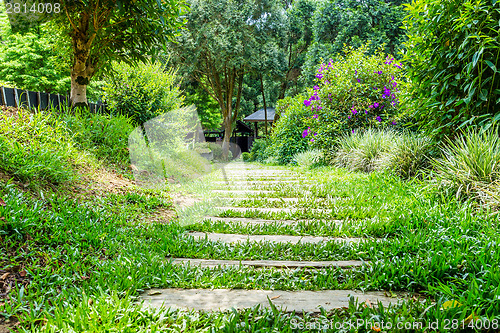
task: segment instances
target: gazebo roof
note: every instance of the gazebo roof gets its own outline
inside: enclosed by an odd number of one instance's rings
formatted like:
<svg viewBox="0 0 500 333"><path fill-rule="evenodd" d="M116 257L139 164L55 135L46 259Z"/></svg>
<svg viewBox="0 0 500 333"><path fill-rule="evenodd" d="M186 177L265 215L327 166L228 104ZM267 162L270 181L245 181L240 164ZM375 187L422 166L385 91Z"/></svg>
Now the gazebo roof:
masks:
<svg viewBox="0 0 500 333"><path fill-rule="evenodd" d="M265 122L265 114L264 109L261 109L243 119L243 121L250 122ZM273 108L267 108L267 122L273 122L274 120L275 113L275 109Z"/></svg>

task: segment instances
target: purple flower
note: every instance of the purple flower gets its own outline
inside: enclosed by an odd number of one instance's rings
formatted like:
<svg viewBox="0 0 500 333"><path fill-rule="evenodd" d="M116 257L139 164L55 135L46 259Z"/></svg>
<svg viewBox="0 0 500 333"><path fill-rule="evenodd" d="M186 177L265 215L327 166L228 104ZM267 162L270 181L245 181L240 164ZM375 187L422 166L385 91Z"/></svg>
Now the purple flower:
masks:
<svg viewBox="0 0 500 333"><path fill-rule="evenodd" d="M354 129L352 129L352 133L354 134Z"/></svg>
<svg viewBox="0 0 500 333"><path fill-rule="evenodd" d="M391 124L393 125L396 125L396 122L394 121L393 120Z"/></svg>
<svg viewBox="0 0 500 333"><path fill-rule="evenodd" d="M318 133L314 133L314 136L318 135L316 134Z"/></svg>
<svg viewBox="0 0 500 333"><path fill-rule="evenodd" d="M380 116L377 116L376 119L378 122L381 122L382 120Z"/></svg>
<svg viewBox="0 0 500 333"><path fill-rule="evenodd" d="M323 74L318 73L316 76L316 78L321 79L323 78Z"/></svg>
<svg viewBox="0 0 500 333"><path fill-rule="evenodd" d="M319 90L319 86L316 85L312 88L315 90Z"/></svg>
<svg viewBox="0 0 500 333"><path fill-rule="evenodd" d="M323 107L319 106L318 105L317 110L321 110L322 108Z"/></svg>
<svg viewBox="0 0 500 333"><path fill-rule="evenodd" d="M398 68L401 69L401 65L399 64L395 64L397 63L393 64L393 66Z"/></svg>
<svg viewBox="0 0 500 333"><path fill-rule="evenodd" d="M311 101L309 100L304 100L304 105L306 106L310 106L311 105Z"/></svg>
<svg viewBox="0 0 500 333"><path fill-rule="evenodd" d="M315 114L314 113L313 118L317 119L319 117L317 116L319 115Z"/></svg>
<svg viewBox="0 0 500 333"><path fill-rule="evenodd" d="M353 107L351 110L351 111L353 114L357 114L358 111Z"/></svg>
<svg viewBox="0 0 500 333"><path fill-rule="evenodd" d="M303 131L302 136L304 139L309 133L309 131L310 127L309 127Z"/></svg>
<svg viewBox="0 0 500 333"><path fill-rule="evenodd" d="M391 90L389 89L385 86L384 85L383 92L384 90L382 98L386 98L390 97L391 93Z"/></svg>
<svg viewBox="0 0 500 333"><path fill-rule="evenodd" d="M360 83L361 83L361 81L358 77L357 82Z"/></svg>
<svg viewBox="0 0 500 333"><path fill-rule="evenodd" d="M357 75L357 70L355 70L355 75Z"/></svg>
<svg viewBox="0 0 500 333"><path fill-rule="evenodd" d="M368 110L365 110L365 114L368 114Z"/></svg>
<svg viewBox="0 0 500 333"><path fill-rule="evenodd" d="M348 119L351 119L351 116L349 114Z"/></svg>
<svg viewBox="0 0 500 333"><path fill-rule="evenodd" d="M311 140L311 142L314 142L315 141L313 137Z"/></svg>
<svg viewBox="0 0 500 333"><path fill-rule="evenodd" d="M379 107L379 102L378 104L377 102L373 104L374 109L375 108Z"/></svg>
<svg viewBox="0 0 500 333"><path fill-rule="evenodd" d="M381 71L374 71L374 73L381 75L384 73Z"/></svg>

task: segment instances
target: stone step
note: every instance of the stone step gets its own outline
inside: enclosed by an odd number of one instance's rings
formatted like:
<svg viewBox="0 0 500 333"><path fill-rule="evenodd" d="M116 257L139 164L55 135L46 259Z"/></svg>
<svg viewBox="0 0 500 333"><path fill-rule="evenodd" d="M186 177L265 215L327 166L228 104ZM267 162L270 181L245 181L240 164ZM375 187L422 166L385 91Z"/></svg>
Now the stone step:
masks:
<svg viewBox="0 0 500 333"><path fill-rule="evenodd" d="M140 296L139 300L144 301L143 305L147 307L156 308L184 309L200 311L225 311L233 308L238 310L259 305L266 308L270 307L269 301L280 310L287 312L294 311L299 314L303 312L320 312L320 307L327 311L340 308L348 307L350 298L354 297L359 303L365 303L369 306L376 306L380 301L384 306L395 305L403 299L410 296L399 292L392 297L383 291L365 292L350 290L295 291L265 290L215 289L190 289L170 288L168 289L152 289L145 292Z"/></svg>
<svg viewBox="0 0 500 333"><path fill-rule="evenodd" d="M232 218L220 217L208 216L203 219L208 220L215 222L219 221L227 223L240 223L250 225L274 224L291 225L295 225L301 223L313 223L323 221L321 222L337 224L341 224L344 222L341 220L303 220L305 219L299 220L269 220L265 219L243 218Z"/></svg>
<svg viewBox="0 0 500 333"><path fill-rule="evenodd" d="M252 194L256 195L261 194L269 194L274 193L274 191L264 190L214 190L210 191L213 193L232 194Z"/></svg>
<svg viewBox="0 0 500 333"><path fill-rule="evenodd" d="M311 209L303 208L263 208L255 207L257 208L249 207L213 207L220 211L226 211L231 210L235 212L241 212L243 213L248 212L271 213L293 213L299 211L303 211L307 210L308 212L319 213L332 213L334 209L319 209L315 208Z"/></svg>
<svg viewBox="0 0 500 333"><path fill-rule="evenodd" d="M346 268L359 267L363 265L363 261L357 261L353 260L349 261L286 261L264 260L221 260L203 259L181 258L171 258L170 261L174 264L181 264L193 266L207 267L230 266L270 267L283 268L322 268L333 267Z"/></svg>
<svg viewBox="0 0 500 333"><path fill-rule="evenodd" d="M278 235L248 235L236 234L216 233L194 232L189 232L188 235L198 240L202 240L217 241L231 244L240 243L244 243L248 241L253 242L289 243L293 244L304 243L314 243L312 244L322 243L330 241L349 243L355 243L363 241L367 241L370 239L364 238L349 238L331 237L309 236L300 236Z"/></svg>
<svg viewBox="0 0 500 333"><path fill-rule="evenodd" d="M261 180L263 181L258 180L246 181L245 180L241 181L228 180L228 182L224 181L215 181L211 184L218 185L271 185L286 184L295 183L299 183L302 181L296 180Z"/></svg>

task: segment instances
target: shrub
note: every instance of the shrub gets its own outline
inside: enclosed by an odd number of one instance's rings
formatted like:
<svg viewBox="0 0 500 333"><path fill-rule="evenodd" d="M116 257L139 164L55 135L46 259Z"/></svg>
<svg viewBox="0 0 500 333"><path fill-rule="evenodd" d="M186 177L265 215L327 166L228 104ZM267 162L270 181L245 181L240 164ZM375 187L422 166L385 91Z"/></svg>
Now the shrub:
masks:
<svg viewBox="0 0 500 333"><path fill-rule="evenodd" d="M242 159L244 162L248 162L250 160L251 154L247 152L243 152L242 155Z"/></svg>
<svg viewBox="0 0 500 333"><path fill-rule="evenodd" d="M413 100L421 101L415 111L419 124L430 133L437 136L454 135L457 129L469 125L480 126L486 129L496 120L500 119L500 76L498 72L500 65L500 41L498 37L500 33L500 6L494 1L457 1L417 0L408 6L408 16L404 22L409 38L406 45L407 51L405 59L409 64L408 69L413 82Z"/></svg>
<svg viewBox="0 0 500 333"><path fill-rule="evenodd" d="M428 169L433 147L431 138L420 134L416 134L409 132L404 132L394 137L394 141L390 144L387 150L381 153L380 157L376 162L376 168L380 170L390 170L394 172L399 176L403 178L408 178L416 176L420 170Z"/></svg>
<svg viewBox="0 0 500 333"><path fill-rule="evenodd" d="M293 156L298 153L308 149L307 140L302 137L301 132L308 127L304 121L309 113L308 109L303 105L304 95L299 95L293 98L291 96L277 102L277 111L280 115L279 119L272 130L266 151L264 155L269 156L273 156L279 164L287 164L292 161Z"/></svg>
<svg viewBox="0 0 500 333"><path fill-rule="evenodd" d="M123 63L115 63L113 67L115 71L113 75L108 77L104 86L104 96L111 110L116 113L124 115L133 119L136 124L141 124L159 115L182 107L183 98L177 84L178 79L174 70L165 70L160 63L148 63L132 67Z"/></svg>
<svg viewBox="0 0 500 333"><path fill-rule="evenodd" d="M308 108L305 124L309 129L295 129L302 131L301 135L306 138L315 147L325 150L330 148L341 134L362 128L380 126L390 126L396 124L400 116L399 101L400 87L405 85L401 70L401 65L395 61L392 56L387 56L380 51L372 55L367 55L367 45L355 49L349 48L345 50L345 55L337 61L331 61L327 64L322 64L316 75L316 84L313 89L309 90L310 96L301 102Z"/></svg>
<svg viewBox="0 0 500 333"><path fill-rule="evenodd" d="M110 115L90 114L86 112L77 112L73 114L65 113L59 116L63 123L70 133L77 146L84 150L88 151L97 157L110 163L115 163L123 167L129 165L128 138L129 134L133 131L134 127L131 119L121 115L110 116Z"/></svg>
<svg viewBox="0 0 500 333"><path fill-rule="evenodd" d="M500 140L497 128L482 132L470 129L461 136L454 140L446 139L447 145L442 147L443 158L432 160L435 167L441 184L454 192L457 197L469 196L470 195L480 198L488 195L488 190L491 186L500 182Z"/></svg>
<svg viewBox="0 0 500 333"><path fill-rule="evenodd" d="M269 146L270 140L269 140L265 138L260 138L262 139L256 139L253 143L252 147L251 148L249 159L248 161L252 161L263 162L268 157L266 154L266 148Z"/></svg>
<svg viewBox="0 0 500 333"><path fill-rule="evenodd" d="M317 149L313 149L307 151L301 152L294 155L293 160L298 165L302 167L311 168L309 167L317 166L323 164L324 159L323 158L323 152Z"/></svg>

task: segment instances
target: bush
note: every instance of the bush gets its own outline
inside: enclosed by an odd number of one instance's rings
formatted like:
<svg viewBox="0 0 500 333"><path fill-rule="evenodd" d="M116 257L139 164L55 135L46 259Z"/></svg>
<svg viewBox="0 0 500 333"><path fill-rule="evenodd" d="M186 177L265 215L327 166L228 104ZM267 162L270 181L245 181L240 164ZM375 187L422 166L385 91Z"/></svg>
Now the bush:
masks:
<svg viewBox="0 0 500 333"><path fill-rule="evenodd" d="M309 91L310 97L301 101L308 109L305 122L308 129L297 128L302 136L307 138L312 145L323 150L327 150L334 145L341 134L362 128L380 126L393 126L401 116L399 108L399 96L405 84L401 71L401 65L395 61L392 56L387 56L380 51L372 55L367 55L367 45L356 49L349 48L345 50L345 55L335 62L331 61L327 64L322 64L316 75L316 86Z"/></svg>
<svg viewBox="0 0 500 333"><path fill-rule="evenodd" d="M131 119L121 115L112 116L110 115L90 114L86 112L78 112L73 114L65 113L59 116L65 126L71 134L74 141L79 148L90 152L100 159L117 164L122 167L128 166L129 162L128 141L128 137L134 128Z"/></svg>
<svg viewBox="0 0 500 333"><path fill-rule="evenodd" d="M322 165L324 160L322 151L321 151L317 149L314 149L298 153L294 155L293 160L299 166L308 168L321 165L321 163Z"/></svg>
<svg viewBox="0 0 500 333"><path fill-rule="evenodd" d="M418 0L408 5L409 13L405 25L409 38L406 45L407 51L405 59L409 63L408 70L413 82L413 100L421 101L414 112L420 125L430 133L441 138L446 135L455 135L457 129L469 125L480 126L486 129L496 120L500 119L500 76L498 72L500 65L500 41L498 37L500 33L500 6L494 1L458 1Z"/></svg>
<svg viewBox="0 0 500 333"><path fill-rule="evenodd" d="M389 146L387 150L381 153L380 157L376 163L376 168L380 170L391 170L399 176L406 179L417 175L419 171L423 170L429 167L430 158L433 148L431 138L423 135L416 134L409 132L404 132L401 134L396 136L393 141Z"/></svg>
<svg viewBox="0 0 500 333"><path fill-rule="evenodd" d="M242 160L245 162L249 162L250 160L251 154L247 152L243 152L242 155Z"/></svg>
<svg viewBox="0 0 500 333"><path fill-rule="evenodd" d="M301 134L303 130L307 128L305 120L309 113L308 109L304 106L303 102L305 95L299 95L293 98L291 96L277 102L277 112L281 115L273 128L269 139L268 146L264 154L267 157L261 159L263 160L272 155L279 164L287 164L291 162L294 155L308 149L307 139L303 138Z"/></svg>
<svg viewBox="0 0 500 333"><path fill-rule="evenodd" d="M251 161L262 162L267 159L268 155L266 155L266 149L269 145L271 141L265 138L260 138L262 139L256 139L253 143L248 161L251 162Z"/></svg>
<svg viewBox="0 0 500 333"><path fill-rule="evenodd" d="M160 63L152 63L140 64L133 67L123 63L115 63L114 66L115 73L107 78L104 87L104 97L113 112L124 115L131 118L137 124L141 124L159 115L182 107L183 98L177 84L178 80L175 70L165 70Z"/></svg>
<svg viewBox="0 0 500 333"><path fill-rule="evenodd" d="M492 187L500 182L500 140L497 128L482 132L474 130L469 130L454 141L447 139L447 145L442 147L443 158L432 160L436 170L441 184L454 192L457 197L462 197L471 195L480 198L488 197Z"/></svg>

